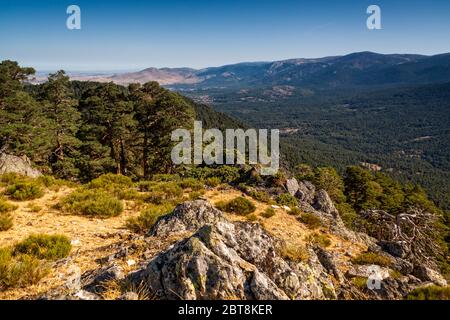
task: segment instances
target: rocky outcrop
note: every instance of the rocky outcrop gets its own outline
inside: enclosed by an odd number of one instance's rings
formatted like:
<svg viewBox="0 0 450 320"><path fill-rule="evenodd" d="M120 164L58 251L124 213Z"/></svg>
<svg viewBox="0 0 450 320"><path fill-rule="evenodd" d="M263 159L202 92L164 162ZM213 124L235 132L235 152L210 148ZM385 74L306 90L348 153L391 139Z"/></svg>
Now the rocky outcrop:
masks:
<svg viewBox="0 0 450 320"><path fill-rule="evenodd" d="M432 282L437 285L442 286L447 286L447 282L440 273L428 267L420 265L416 265L415 267L414 265L413 275L417 277L419 279L423 281L428 281Z"/></svg>
<svg viewBox="0 0 450 320"><path fill-rule="evenodd" d="M310 250L308 262L292 262L283 257L283 242L269 235L259 224L239 222L232 223L224 219L221 214L204 201L199 200L181 205L173 213L168 215L153 228L152 233L167 236L175 232L189 230L188 226L194 223L191 219L200 216L205 224L191 236L180 241L166 251L162 252L149 262L146 268L130 275L130 281L137 283L145 283L156 298L167 299L315 299L336 298L333 284L314 251ZM162 226L176 226L173 230Z"/></svg>
<svg viewBox="0 0 450 320"><path fill-rule="evenodd" d="M0 153L0 175L8 173L13 173L34 178L41 176L42 174L41 172L33 168L30 160L26 156L20 157L15 156L4 153Z"/></svg>
<svg viewBox="0 0 450 320"><path fill-rule="evenodd" d="M298 181L294 178L290 179L287 179L286 182L286 186L288 193L292 195L293 196L295 196L299 189L299 185Z"/></svg>
<svg viewBox="0 0 450 320"><path fill-rule="evenodd" d="M196 231L201 227L208 224L213 224L226 221L223 216L222 212L213 207L209 202L202 200L197 200L195 201L186 202L176 207L176 208L170 215L164 216L160 219L157 222L151 230L149 235L156 236L161 236L166 237L175 233L181 233L190 231L192 232Z"/></svg>

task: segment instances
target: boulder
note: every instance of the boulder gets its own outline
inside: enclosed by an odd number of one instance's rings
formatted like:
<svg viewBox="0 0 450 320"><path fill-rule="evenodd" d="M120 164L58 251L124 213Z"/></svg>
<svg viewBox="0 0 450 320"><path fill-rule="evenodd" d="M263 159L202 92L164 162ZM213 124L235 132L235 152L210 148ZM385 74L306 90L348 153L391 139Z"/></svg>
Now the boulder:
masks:
<svg viewBox="0 0 450 320"><path fill-rule="evenodd" d="M294 197L299 189L299 185L298 181L294 178L291 179L287 179L286 182L286 187L288 191L288 193L292 195Z"/></svg>
<svg viewBox="0 0 450 320"><path fill-rule="evenodd" d="M430 281L436 284L436 285L443 286L443 287L447 286L447 282L440 273L428 267L421 265L416 265L414 266L413 275L415 276L419 279L423 281Z"/></svg>
<svg viewBox="0 0 450 320"><path fill-rule="evenodd" d="M144 283L150 290L150 295L160 299L307 299L324 299L336 297L332 281L312 250L307 262L296 262L286 259L283 255L283 242L267 233L259 224L243 222L228 222L220 212L204 201L195 201L183 204L157 224L152 232L164 237L179 231L192 230L192 225L204 224L192 235L181 240L149 261L146 267L129 275L129 280L134 284Z"/></svg>
<svg viewBox="0 0 450 320"><path fill-rule="evenodd" d="M398 242L392 241L380 241L379 245L380 245L383 250L392 255L399 258L404 258L409 254L410 250L410 249L406 242L402 241L396 241Z"/></svg>
<svg viewBox="0 0 450 320"><path fill-rule="evenodd" d="M335 217L338 216L338 212L327 192L322 189L317 192L316 200L313 206L315 209L324 212L328 214L330 214Z"/></svg>
<svg viewBox="0 0 450 320"><path fill-rule="evenodd" d="M27 176L32 178L36 178L42 175L41 172L33 168L30 160L26 156L20 157L15 156L4 153L0 153L0 175L10 173L15 173L20 175Z"/></svg>
<svg viewBox="0 0 450 320"><path fill-rule="evenodd" d="M196 201L185 202L176 207L174 211L169 215L164 216L157 221L150 231L150 235L155 236L161 236L165 237L177 233L181 233L190 231L193 232L198 230L202 226L208 224L214 224L221 221L225 221L222 212L213 207L208 201L202 200L194 200Z"/></svg>
<svg viewBox="0 0 450 320"><path fill-rule="evenodd" d="M306 204L310 204L310 205L314 203L315 195L316 192L315 187L311 182L307 181L302 181L298 183L298 187L297 191L295 195L300 201L301 202Z"/></svg>

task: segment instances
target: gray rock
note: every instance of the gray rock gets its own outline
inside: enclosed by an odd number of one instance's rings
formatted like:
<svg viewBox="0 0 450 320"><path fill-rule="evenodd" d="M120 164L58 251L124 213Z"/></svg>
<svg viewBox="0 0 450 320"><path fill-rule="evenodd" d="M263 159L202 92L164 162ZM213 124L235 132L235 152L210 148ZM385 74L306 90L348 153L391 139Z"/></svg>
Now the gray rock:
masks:
<svg viewBox="0 0 450 320"><path fill-rule="evenodd" d="M127 292L118 297L118 300L139 300L139 297L137 293L133 292Z"/></svg>
<svg viewBox="0 0 450 320"><path fill-rule="evenodd" d="M113 264L102 268L87 272L82 275L82 279L83 289L90 292L97 293L102 293L105 289L104 284L110 281L115 281L124 279L125 275L122 268L115 264Z"/></svg>
<svg viewBox="0 0 450 320"><path fill-rule="evenodd" d="M191 231L193 232L197 230L202 226L206 224L213 224L221 221L225 221L222 212L213 207L210 203L204 200L197 200L195 201L185 202L176 207L172 213L161 218L157 222L150 231L150 235L155 236L162 236L166 237L173 234Z"/></svg>
<svg viewBox="0 0 450 320"><path fill-rule="evenodd" d="M403 258L404 258L410 253L410 249L407 244L406 242L398 241L399 242L389 241L381 241L379 244L383 250L396 257Z"/></svg>
<svg viewBox="0 0 450 320"><path fill-rule="evenodd" d="M26 156L20 157L3 153L0 153L0 175L8 173L15 173L21 175L27 176L32 178L36 178L43 175L41 172L33 168L30 160Z"/></svg>
<svg viewBox="0 0 450 320"><path fill-rule="evenodd" d="M184 221L194 224L200 222L189 220L199 216L205 224L194 234L178 242L167 250L160 253L148 263L147 267L130 275L129 280L133 283L145 283L150 290L152 296L162 299L317 299L336 298L332 282L314 252L310 251L310 259L306 262L293 262L285 259L282 254L283 243L270 235L258 224L243 222L230 222L224 219L222 214L207 203L195 201L180 206L173 214L167 216L157 230L158 235L165 236L172 233L170 229L162 226L175 226L177 230L187 230L187 225Z"/></svg>
<svg viewBox="0 0 450 320"><path fill-rule="evenodd" d="M315 209L332 215L335 217L338 216L338 210L337 210L328 194L325 190L322 189L317 192L316 200L313 206Z"/></svg>
<svg viewBox="0 0 450 320"><path fill-rule="evenodd" d="M311 182L307 181L302 181L298 183L298 189L295 195L300 201L301 202L312 205L314 203L315 195L316 192L315 187Z"/></svg>
<svg viewBox="0 0 450 320"><path fill-rule="evenodd" d="M443 286L443 287L447 286L447 282L440 273L428 267L421 265L414 265L413 275L423 281L430 281L436 284L436 285Z"/></svg>
<svg viewBox="0 0 450 320"><path fill-rule="evenodd" d="M81 290L74 294L74 298L76 299L83 300L100 300L100 298L97 294L83 290Z"/></svg>
<svg viewBox="0 0 450 320"><path fill-rule="evenodd" d="M289 193L294 197L299 189L299 184L297 180L298 179L293 178L291 179L287 179L286 182L286 187Z"/></svg>

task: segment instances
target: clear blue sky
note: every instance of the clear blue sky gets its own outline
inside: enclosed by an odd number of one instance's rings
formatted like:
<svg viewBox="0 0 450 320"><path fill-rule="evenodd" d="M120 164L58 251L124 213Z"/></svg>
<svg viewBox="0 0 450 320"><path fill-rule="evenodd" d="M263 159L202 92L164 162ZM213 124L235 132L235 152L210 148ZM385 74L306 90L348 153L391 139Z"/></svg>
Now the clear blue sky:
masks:
<svg viewBox="0 0 450 320"><path fill-rule="evenodd" d="M12 59L41 70L53 70L61 68L68 70L111 70L140 69L148 67L179 67L184 66L198 68L247 61L262 61L301 57L319 57L367 50L384 53L413 53L432 54L450 52L450 0L338 0L332 1L316 0L312 1L294 0L211 0L207 1L181 0L138 1L54 0L27 1L17 0L0 0L0 59ZM381 7L383 30L369 31L366 27L366 9L369 4L377 4ZM66 28L66 7L71 4L80 5L82 13L82 29L71 31Z"/></svg>

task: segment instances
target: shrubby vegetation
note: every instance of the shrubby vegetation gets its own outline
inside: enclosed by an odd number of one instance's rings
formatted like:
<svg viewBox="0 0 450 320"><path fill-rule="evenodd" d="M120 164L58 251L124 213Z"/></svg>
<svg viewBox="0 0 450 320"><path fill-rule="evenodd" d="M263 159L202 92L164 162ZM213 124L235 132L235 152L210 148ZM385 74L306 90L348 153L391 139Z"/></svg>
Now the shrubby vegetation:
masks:
<svg viewBox="0 0 450 320"><path fill-rule="evenodd" d="M377 253L371 252L366 252L360 254L354 258L352 260L353 263L363 265L372 265L372 264L381 266L385 267L389 267L392 263L391 259L388 257Z"/></svg>
<svg viewBox="0 0 450 320"><path fill-rule="evenodd" d="M281 194L276 197L276 203L283 206L294 207L295 207L298 205L298 201L295 197L288 193L283 193L285 194Z"/></svg>
<svg viewBox="0 0 450 320"><path fill-rule="evenodd" d="M175 207L169 204L164 205L152 206L148 207L141 212L139 216L135 217L129 218L126 223L127 227L131 230L138 233L144 233L148 232L158 219L160 217L169 213L173 211L174 208Z"/></svg>
<svg viewBox="0 0 450 320"><path fill-rule="evenodd" d="M232 213L240 215L247 215L254 212L256 209L255 205L249 200L243 197L237 197L228 202L221 202L216 204L216 207L220 210L230 213Z"/></svg>
<svg viewBox="0 0 450 320"><path fill-rule="evenodd" d="M299 221L305 224L312 229L316 229L322 226L322 223L320 218L314 214L312 213L302 213L298 218Z"/></svg>
<svg viewBox="0 0 450 320"><path fill-rule="evenodd" d="M429 285L429 286L418 288L409 293L407 297L408 300L450 300L450 287L441 287L434 285Z"/></svg>
<svg viewBox="0 0 450 320"><path fill-rule="evenodd" d="M117 216L123 212L124 208L122 201L106 192L99 190L91 190L83 188L80 188L64 198L57 204L57 208L70 213L75 214L105 218Z"/></svg>
<svg viewBox="0 0 450 320"><path fill-rule="evenodd" d="M14 250L14 254L23 254L32 256L38 259L55 260L61 259L66 257L69 255L71 248L71 242L66 236L62 235L55 235L38 234L34 235L31 235L19 243L15 245Z"/></svg>
<svg viewBox="0 0 450 320"><path fill-rule="evenodd" d="M69 255L71 248L70 240L66 237L62 235L54 235L39 234L32 235L12 247L8 247L0 248L0 290L5 290L11 288L25 287L31 285L36 284L44 277L48 274L50 270L47 261L62 259Z"/></svg>

